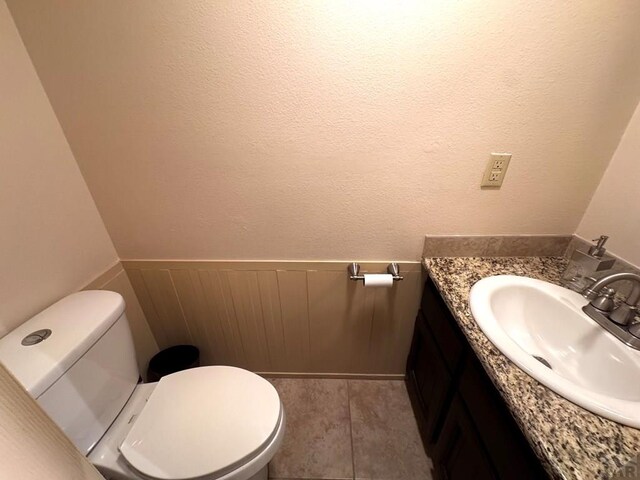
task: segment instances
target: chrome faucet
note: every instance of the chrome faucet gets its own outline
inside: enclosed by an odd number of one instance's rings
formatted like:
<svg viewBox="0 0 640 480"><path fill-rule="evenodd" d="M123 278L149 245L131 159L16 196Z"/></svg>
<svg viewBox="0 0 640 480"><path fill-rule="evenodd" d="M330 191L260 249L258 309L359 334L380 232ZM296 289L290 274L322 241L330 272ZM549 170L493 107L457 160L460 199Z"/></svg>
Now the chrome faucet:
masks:
<svg viewBox="0 0 640 480"><path fill-rule="evenodd" d="M604 277L597 281L591 286L586 288L583 294L587 299L591 300L591 305L597 306L596 302L600 294L600 289L618 281L627 280L633 282L633 288L627 299L620 304L609 316L611 320L621 325L628 325L633 319L637 311L637 306L640 300L640 275L632 273L616 273Z"/></svg>
<svg viewBox="0 0 640 480"><path fill-rule="evenodd" d="M619 339L633 348L640 349L640 322L633 323L634 319L638 313L638 304L640 300L640 275L633 273L615 273L604 277L596 281L582 292L583 296L591 301L582 310L603 327ZM618 306L614 308L613 298L616 292L608 286L612 283L625 280L633 283L632 292Z"/></svg>

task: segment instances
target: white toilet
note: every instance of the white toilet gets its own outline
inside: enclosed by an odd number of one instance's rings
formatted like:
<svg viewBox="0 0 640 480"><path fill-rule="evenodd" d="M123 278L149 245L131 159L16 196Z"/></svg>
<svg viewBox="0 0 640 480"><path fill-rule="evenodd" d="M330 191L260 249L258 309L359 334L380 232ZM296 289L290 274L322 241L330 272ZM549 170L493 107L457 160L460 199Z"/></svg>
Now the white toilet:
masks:
<svg viewBox="0 0 640 480"><path fill-rule="evenodd" d="M270 383L257 375L239 368L224 366L199 367L163 377L158 383L141 384L123 298L119 294L107 291L85 291L70 295L45 310L0 340L0 360L12 373L107 479L220 480L261 480L267 478L268 463L281 444L285 426L285 414L277 392Z"/></svg>

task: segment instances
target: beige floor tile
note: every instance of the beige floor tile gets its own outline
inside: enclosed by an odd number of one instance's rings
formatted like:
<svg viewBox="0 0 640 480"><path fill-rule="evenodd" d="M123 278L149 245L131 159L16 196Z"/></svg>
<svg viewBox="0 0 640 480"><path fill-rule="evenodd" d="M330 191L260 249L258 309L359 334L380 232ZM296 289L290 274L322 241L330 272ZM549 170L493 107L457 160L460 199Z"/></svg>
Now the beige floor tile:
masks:
<svg viewBox="0 0 640 480"><path fill-rule="evenodd" d="M270 464L269 472L270 478L287 479L352 479L353 475L347 384L347 380L285 379L271 379L279 394L285 408L287 423L283 444Z"/></svg>
<svg viewBox="0 0 640 480"><path fill-rule="evenodd" d="M395 480L422 480L431 479L431 461L425 454L406 389L403 381L360 380L349 380L349 391L353 441L353 450L356 479Z"/></svg>

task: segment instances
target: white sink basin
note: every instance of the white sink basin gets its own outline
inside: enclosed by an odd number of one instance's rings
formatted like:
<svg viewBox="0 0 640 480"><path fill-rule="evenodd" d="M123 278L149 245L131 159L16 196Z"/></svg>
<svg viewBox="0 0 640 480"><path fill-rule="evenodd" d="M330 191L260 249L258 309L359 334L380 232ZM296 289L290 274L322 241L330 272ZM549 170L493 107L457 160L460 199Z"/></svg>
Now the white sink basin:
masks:
<svg viewBox="0 0 640 480"><path fill-rule="evenodd" d="M473 286L470 293L470 306L474 319L493 344L525 372L567 399L599 415L632 427L640 428L640 352L624 345L580 310L588 302L579 294L550 283L525 277L502 275L482 279Z"/></svg>

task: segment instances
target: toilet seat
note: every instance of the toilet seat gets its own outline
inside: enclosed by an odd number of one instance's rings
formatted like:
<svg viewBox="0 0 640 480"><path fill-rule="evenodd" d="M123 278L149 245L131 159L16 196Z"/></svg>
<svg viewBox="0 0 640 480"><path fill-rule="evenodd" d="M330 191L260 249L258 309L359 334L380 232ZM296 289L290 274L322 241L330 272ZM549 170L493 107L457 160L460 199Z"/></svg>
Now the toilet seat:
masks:
<svg viewBox="0 0 640 480"><path fill-rule="evenodd" d="M282 422L283 411L277 392L269 382L250 372L239 368L223 366L212 366L187 370L162 378L153 392L119 448L122 455L130 466L145 477L161 480L180 480L221 477L243 465L257 455L272 441Z"/></svg>

